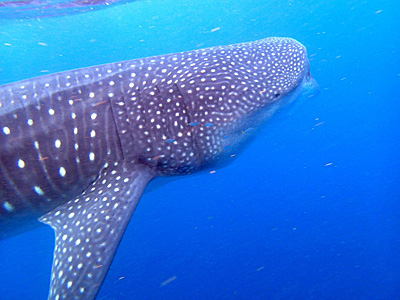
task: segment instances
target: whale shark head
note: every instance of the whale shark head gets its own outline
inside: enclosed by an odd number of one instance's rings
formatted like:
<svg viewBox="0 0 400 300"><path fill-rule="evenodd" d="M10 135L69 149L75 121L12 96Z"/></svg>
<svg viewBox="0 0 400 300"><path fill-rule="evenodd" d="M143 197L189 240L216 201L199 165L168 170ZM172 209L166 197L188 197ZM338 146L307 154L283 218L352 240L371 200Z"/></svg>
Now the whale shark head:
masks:
<svg viewBox="0 0 400 300"><path fill-rule="evenodd" d="M140 126L157 135L140 149L136 148L144 162L158 168L165 174L186 174L211 165L230 155L241 147L250 133L282 106L293 101L303 90L313 90L316 84L310 73L310 68L305 47L297 41L290 38L279 38L274 37L247 43L216 47L143 59L131 67L127 72L127 82L126 93L134 98L131 109L137 110L138 101L149 101L150 104L138 123L134 118L131 122L136 130ZM170 127L167 133L163 132L158 137L159 128ZM160 110L151 108L151 105L158 106ZM148 124L140 123L145 119Z"/></svg>
<svg viewBox="0 0 400 300"><path fill-rule="evenodd" d="M208 151L210 155L204 154L205 160L211 163L220 161L243 149L248 143L243 142L254 136L255 129L282 107L295 101L301 95L317 94L318 86L311 74L306 48L302 44L291 38L279 38L273 37L249 43L233 45L231 49L216 49L216 56L222 57L221 62L217 64L221 71L219 75L220 84L213 88L203 106L208 107L213 111L203 121L215 126L199 129L206 132L205 138L214 142L211 146L207 141L203 151Z"/></svg>

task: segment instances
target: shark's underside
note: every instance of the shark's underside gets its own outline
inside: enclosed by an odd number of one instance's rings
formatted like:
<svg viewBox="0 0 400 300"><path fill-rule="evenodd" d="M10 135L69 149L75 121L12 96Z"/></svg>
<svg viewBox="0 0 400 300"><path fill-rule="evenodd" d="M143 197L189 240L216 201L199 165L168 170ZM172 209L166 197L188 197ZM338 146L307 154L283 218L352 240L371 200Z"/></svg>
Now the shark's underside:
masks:
<svg viewBox="0 0 400 300"><path fill-rule="evenodd" d="M248 128L255 128L280 107L296 98L303 88L313 84L305 48L295 40L287 38L268 38L259 41L211 48L115 63L59 73L0 86L0 236L5 237L11 227L37 219L55 229L56 241L49 299L94 299L101 286L122 236L146 186L154 177L190 174L219 162L243 145Z"/></svg>

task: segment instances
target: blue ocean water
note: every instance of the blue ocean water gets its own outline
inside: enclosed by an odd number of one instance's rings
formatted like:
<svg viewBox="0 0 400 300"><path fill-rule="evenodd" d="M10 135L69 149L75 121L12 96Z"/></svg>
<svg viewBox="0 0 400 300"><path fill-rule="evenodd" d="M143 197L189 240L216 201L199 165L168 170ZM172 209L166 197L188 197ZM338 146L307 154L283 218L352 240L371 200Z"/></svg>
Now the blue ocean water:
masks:
<svg viewBox="0 0 400 300"><path fill-rule="evenodd" d="M363 299L400 299L400 130L400 34L400 4L397 0L353 1L302 1L152 0L129 3L94 12L56 18L0 20L0 84L69 69L122 60L255 40L270 36L290 36L307 46L313 75L320 85L320 96L304 100L273 118L250 146L227 167L210 172L168 180L162 179L153 182L143 197L126 232L100 293L97 299ZM0 299L43 299L47 297L54 241L53 231L45 226L0 242Z"/></svg>

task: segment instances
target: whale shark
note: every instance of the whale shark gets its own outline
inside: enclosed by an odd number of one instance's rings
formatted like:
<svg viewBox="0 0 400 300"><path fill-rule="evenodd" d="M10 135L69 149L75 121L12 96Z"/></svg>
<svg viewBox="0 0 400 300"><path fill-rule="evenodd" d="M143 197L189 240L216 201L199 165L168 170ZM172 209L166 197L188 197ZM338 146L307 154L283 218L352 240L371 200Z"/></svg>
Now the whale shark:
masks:
<svg viewBox="0 0 400 300"><path fill-rule="evenodd" d="M253 131L284 105L292 102L303 93L315 89L316 83L311 74L306 48L294 39L273 37L255 41L106 64L38 77L0 86L0 240L40 222L53 227L56 239L48 299L95 299L104 280L125 230L148 183L156 177L186 175L225 163L233 155L249 144Z"/></svg>

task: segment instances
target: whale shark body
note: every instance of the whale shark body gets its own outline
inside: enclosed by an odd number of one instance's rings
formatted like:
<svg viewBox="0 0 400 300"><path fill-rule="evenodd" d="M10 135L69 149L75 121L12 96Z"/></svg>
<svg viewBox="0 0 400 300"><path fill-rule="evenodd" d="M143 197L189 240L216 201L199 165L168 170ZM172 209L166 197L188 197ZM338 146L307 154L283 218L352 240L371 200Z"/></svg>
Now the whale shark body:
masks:
<svg viewBox="0 0 400 300"><path fill-rule="evenodd" d="M56 239L50 289L48 299L94 299L100 288L128 223L147 184L157 176L185 175L201 170L223 161L245 144L248 129L257 127L282 105L292 101L306 88L316 85L311 75L305 47L295 40L288 38L269 38L252 42L139 59L68 71L4 85L0 89L0 238L4 238L37 220L54 228Z"/></svg>

